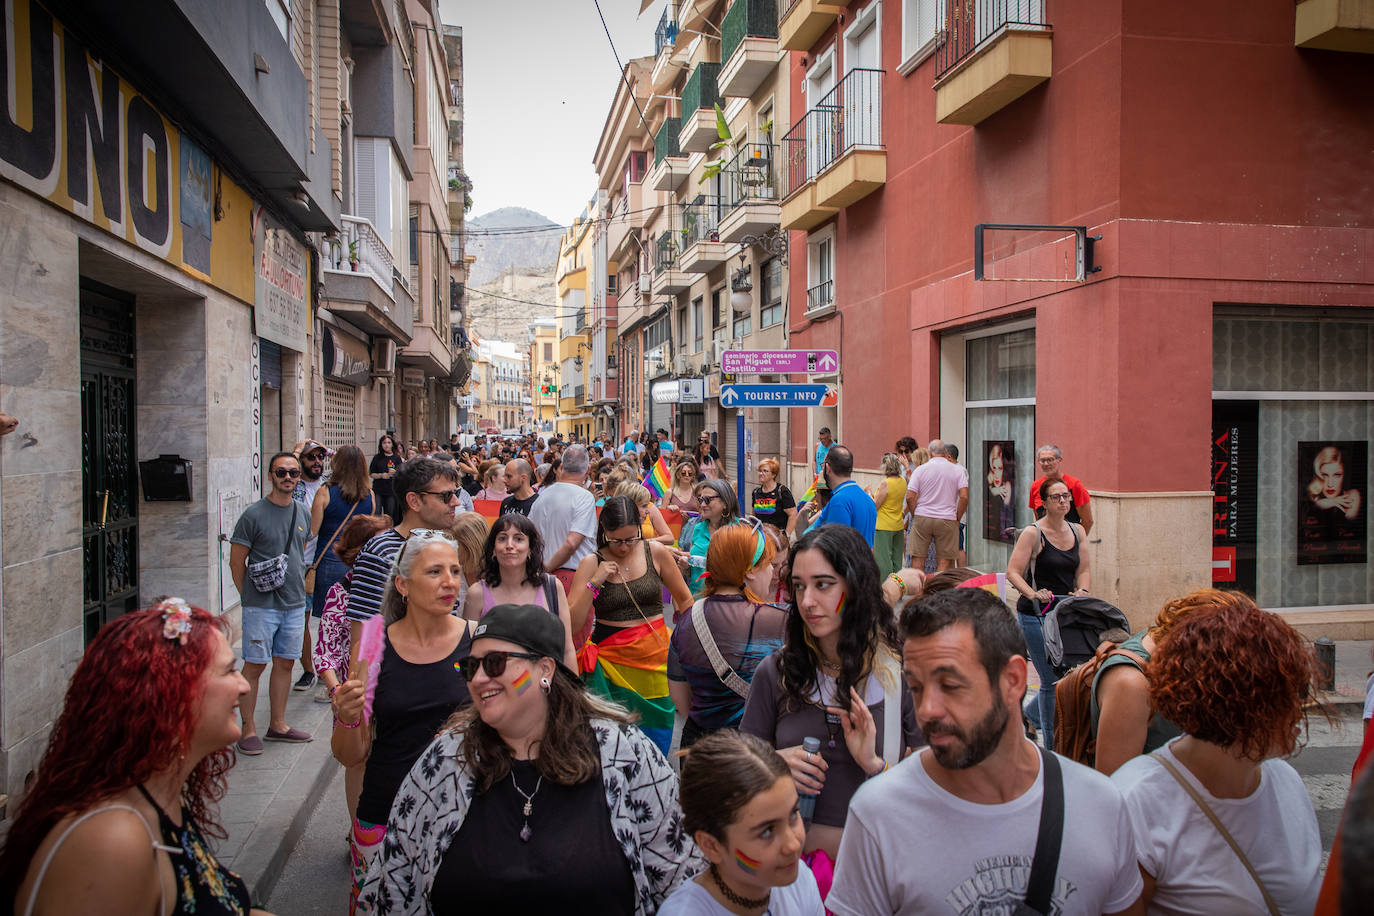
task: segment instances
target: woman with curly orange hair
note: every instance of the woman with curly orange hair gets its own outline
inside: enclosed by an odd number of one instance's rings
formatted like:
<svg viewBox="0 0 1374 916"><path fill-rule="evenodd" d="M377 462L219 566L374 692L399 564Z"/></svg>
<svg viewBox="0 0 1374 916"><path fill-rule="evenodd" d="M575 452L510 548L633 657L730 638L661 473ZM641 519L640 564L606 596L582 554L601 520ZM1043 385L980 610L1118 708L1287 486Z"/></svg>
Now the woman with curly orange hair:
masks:
<svg viewBox="0 0 1374 916"><path fill-rule="evenodd" d="M1212 609L1224 596L1214 589L1204 589L1165 603L1153 625L1124 641L1102 661L1093 679L1089 705L1091 731L1095 741L1095 769L1109 776L1127 761L1143 753L1150 753L1180 734L1180 729L1152 707L1149 695L1150 684L1145 667L1173 627L1200 609Z"/></svg>
<svg viewBox="0 0 1374 916"><path fill-rule="evenodd" d="M1315 663L1304 638L1277 616L1264 612L1243 594L1209 590L1188 597L1196 609L1175 623L1147 667L1151 701L1160 714L1178 725L1184 734L1151 755L1130 760L1111 777L1126 800L1145 888L1142 900L1151 914L1311 914L1320 882L1322 848L1314 809L1300 776L1283 758L1294 752L1314 681Z"/></svg>

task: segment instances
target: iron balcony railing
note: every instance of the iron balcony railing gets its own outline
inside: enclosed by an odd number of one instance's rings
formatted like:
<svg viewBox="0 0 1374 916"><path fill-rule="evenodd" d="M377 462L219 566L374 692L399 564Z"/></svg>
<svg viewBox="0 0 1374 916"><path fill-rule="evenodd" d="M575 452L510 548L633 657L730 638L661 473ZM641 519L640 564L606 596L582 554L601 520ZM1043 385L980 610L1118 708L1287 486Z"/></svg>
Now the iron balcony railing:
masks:
<svg viewBox="0 0 1374 916"><path fill-rule="evenodd" d="M654 165L658 166L666 156L681 156L678 139L680 122L678 118L667 118L664 123L654 137L655 152L654 157Z"/></svg>
<svg viewBox="0 0 1374 916"><path fill-rule="evenodd" d="M681 242L680 249L684 251L693 244L703 240L712 241L718 239L717 231L720 212L720 202L718 198L700 195L693 202L681 205L679 222Z"/></svg>
<svg viewBox="0 0 1374 916"><path fill-rule="evenodd" d="M664 47L674 43L678 30L678 25L675 14L674 4L669 3L665 8L655 32L655 58L661 53Z"/></svg>
<svg viewBox="0 0 1374 916"><path fill-rule="evenodd" d="M720 100L717 85L717 79L721 64L717 62L701 62L685 83L681 96L681 117L688 117L700 109L712 109Z"/></svg>
<svg viewBox="0 0 1374 916"><path fill-rule="evenodd" d="M823 172L853 148L878 148L882 147L882 79L884 71L854 68L843 79L800 119L783 138L784 161L780 192L786 198Z"/></svg>
<svg viewBox="0 0 1374 916"><path fill-rule="evenodd" d="M778 39L778 0L735 0L721 21L721 62L727 64L746 37Z"/></svg>
<svg viewBox="0 0 1374 916"><path fill-rule="evenodd" d="M661 232L656 241L656 271L661 272L676 269L680 248L674 230L670 228Z"/></svg>
<svg viewBox="0 0 1374 916"><path fill-rule="evenodd" d="M585 330L587 327L585 312L580 310L575 314L574 327L574 333L579 333Z"/></svg>
<svg viewBox="0 0 1374 916"><path fill-rule="evenodd" d="M936 79L940 78L973 53L986 42L1006 30L1040 30L1046 28L1044 0L946 0L945 39L936 52Z"/></svg>
<svg viewBox="0 0 1374 916"><path fill-rule="evenodd" d="M779 24L784 21L789 13L798 2L798 0L778 0L777 5L777 20Z"/></svg>
<svg viewBox="0 0 1374 916"><path fill-rule="evenodd" d="M724 209L726 213L743 204L758 201L775 201L778 197L777 175L775 167L775 147L770 144L747 143L742 145L723 171L725 196Z"/></svg>
<svg viewBox="0 0 1374 916"><path fill-rule="evenodd" d="M809 288L807 292L807 312L827 307L833 303L834 295L834 284L832 280L828 280Z"/></svg>

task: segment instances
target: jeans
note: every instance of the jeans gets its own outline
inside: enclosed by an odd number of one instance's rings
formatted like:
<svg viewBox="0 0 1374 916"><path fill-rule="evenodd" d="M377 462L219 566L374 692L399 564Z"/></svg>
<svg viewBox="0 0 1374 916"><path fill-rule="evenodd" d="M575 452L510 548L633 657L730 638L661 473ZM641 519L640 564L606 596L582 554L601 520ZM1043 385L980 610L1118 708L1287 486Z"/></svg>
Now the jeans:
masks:
<svg viewBox="0 0 1374 916"><path fill-rule="evenodd" d="M1018 613L1017 617L1023 631L1031 661L1040 678L1041 684L1035 701L1027 709L1027 713L1032 722L1042 733L1045 748L1053 749L1054 706L1055 700L1054 686L1058 678L1048 661L1044 643L1042 618L1031 614Z"/></svg>

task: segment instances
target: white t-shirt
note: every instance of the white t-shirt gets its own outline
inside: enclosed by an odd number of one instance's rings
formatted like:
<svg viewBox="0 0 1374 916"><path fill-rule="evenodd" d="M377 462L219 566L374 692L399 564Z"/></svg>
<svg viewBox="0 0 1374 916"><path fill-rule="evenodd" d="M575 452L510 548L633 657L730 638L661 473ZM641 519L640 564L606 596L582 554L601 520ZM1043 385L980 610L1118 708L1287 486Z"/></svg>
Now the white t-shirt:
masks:
<svg viewBox="0 0 1374 916"><path fill-rule="evenodd" d="M918 467L911 473L907 490L918 494L914 515L938 519L955 520L959 489L969 487L968 471L963 467L942 457L935 457Z"/></svg>
<svg viewBox="0 0 1374 916"><path fill-rule="evenodd" d="M530 509L529 519L538 529L544 541L544 563L548 563L563 544L568 535L575 532L584 535L582 543L563 564L564 568L575 569L582 559L594 552L596 544L597 521L594 496L583 488L567 482L555 482L539 491L539 497Z"/></svg>
<svg viewBox="0 0 1374 916"><path fill-rule="evenodd" d="M1156 888L1149 910L1150 914L1267 914L1267 910L1257 884L1202 810L1159 762L1143 755L1125 763L1110 777L1124 795L1141 867L1156 878ZM1274 758L1261 764L1260 788L1244 799L1215 799L1171 751L1172 742L1161 750L1208 803L1244 852L1283 914L1312 914L1321 884L1322 846L1315 813L1302 779L1289 763Z"/></svg>
<svg viewBox="0 0 1374 916"><path fill-rule="evenodd" d="M789 886L772 888L769 905L763 916L824 916L824 908L815 877L807 865L799 861L797 879ZM666 899L658 910L659 916L729 916L730 911L717 902L708 891L693 879L682 884Z"/></svg>
<svg viewBox="0 0 1374 916"><path fill-rule="evenodd" d="M912 755L886 773L867 781L854 796L839 850L834 881L825 906L838 916L876 916L880 914L1009 914L1024 898L1037 838L1043 789L1043 765L1029 791L1004 804L979 804L959 798L938 785L924 769L928 749ZM1138 899L1143 889L1123 798L1105 776L1060 756L1065 798L1065 824L1052 910L1061 916L1095 916L1123 911Z"/></svg>

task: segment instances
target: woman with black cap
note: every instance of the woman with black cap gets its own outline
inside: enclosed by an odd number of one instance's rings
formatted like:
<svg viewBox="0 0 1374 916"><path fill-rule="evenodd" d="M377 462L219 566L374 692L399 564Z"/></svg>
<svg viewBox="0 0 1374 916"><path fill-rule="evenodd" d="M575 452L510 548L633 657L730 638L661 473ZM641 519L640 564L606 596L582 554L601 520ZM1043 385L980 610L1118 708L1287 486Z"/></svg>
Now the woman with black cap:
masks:
<svg viewBox="0 0 1374 916"><path fill-rule="evenodd" d="M670 892L706 866L683 827L677 779L661 752L619 709L589 694L576 676L562 664L566 634L557 617L534 605L499 605L478 622L470 654L458 664L475 704L456 713L422 756L397 793L382 854L371 864L361 895L361 911L379 913L534 912L552 903L577 911L641 916L655 912Z"/></svg>

